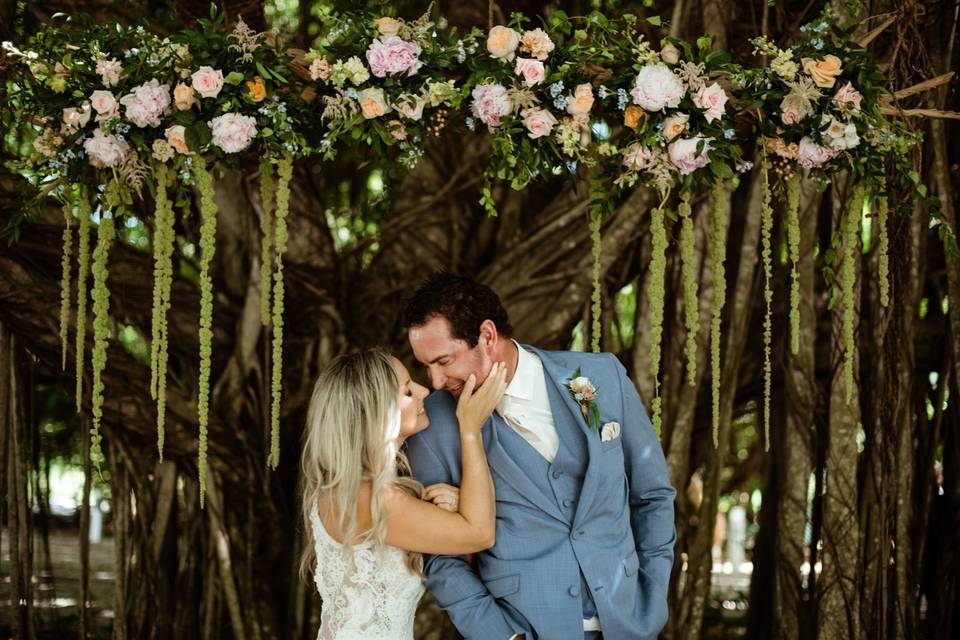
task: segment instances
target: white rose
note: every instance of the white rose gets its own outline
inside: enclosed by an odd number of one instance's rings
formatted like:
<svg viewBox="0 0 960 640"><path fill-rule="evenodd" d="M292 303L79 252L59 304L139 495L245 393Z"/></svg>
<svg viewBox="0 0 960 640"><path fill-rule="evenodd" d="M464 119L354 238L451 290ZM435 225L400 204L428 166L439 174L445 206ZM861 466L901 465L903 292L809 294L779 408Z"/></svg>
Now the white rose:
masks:
<svg viewBox="0 0 960 640"><path fill-rule="evenodd" d="M92 107L98 114L97 120L101 120L116 116L118 113L118 103L112 92L105 90L94 90L90 97L90 103Z"/></svg>
<svg viewBox="0 0 960 640"><path fill-rule="evenodd" d="M213 98L217 97L223 87L224 81L222 70L215 70L209 66L203 66L191 75L192 86L202 98Z"/></svg>
<svg viewBox="0 0 960 640"><path fill-rule="evenodd" d="M667 43L660 51L660 56L663 61L668 64L678 64L680 57L680 51L676 46L671 43Z"/></svg>
<svg viewBox="0 0 960 640"><path fill-rule="evenodd" d="M676 108L685 94L683 83L665 64L645 65L639 72L636 79L631 93L634 103L649 112L660 111L667 107Z"/></svg>

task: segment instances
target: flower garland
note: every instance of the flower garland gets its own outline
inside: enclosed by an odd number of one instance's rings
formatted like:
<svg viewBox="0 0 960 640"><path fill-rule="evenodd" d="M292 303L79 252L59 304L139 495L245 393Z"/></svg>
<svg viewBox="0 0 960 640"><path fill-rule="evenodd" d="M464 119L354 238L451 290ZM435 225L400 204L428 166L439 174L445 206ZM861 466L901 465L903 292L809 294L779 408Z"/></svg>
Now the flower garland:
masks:
<svg viewBox="0 0 960 640"><path fill-rule="evenodd" d="M91 461L96 467L99 476L103 459L101 444L100 426L103 414L104 386L102 374L106 366L108 342L110 331L108 275L107 259L114 237L115 231L114 218L101 213L97 237L97 244L93 252L93 289L92 293L94 318L93 323L94 343L91 362L93 375L92 398L92 422L90 434L90 451Z"/></svg>
<svg viewBox="0 0 960 640"><path fill-rule="evenodd" d="M75 334L76 369L76 381L75 396L77 412L82 412L83 389L83 376L85 349L86 345L85 341L87 318L87 302L88 292L86 286L87 276L90 269L90 249L89 232L91 211L90 203L85 189L81 187L79 196L78 207L79 228L77 286L77 318Z"/></svg>
<svg viewBox="0 0 960 640"><path fill-rule="evenodd" d="M213 285L210 270L216 247L215 241L218 209L214 199L214 186L204 158L200 156L194 162L194 173L196 185L200 193L200 211L201 215L200 238L200 271L199 275L200 297L199 340L198 411L199 441L198 468L200 505L204 505L206 485L208 444L207 439L209 412L209 387L210 383L213 331Z"/></svg>
<svg viewBox="0 0 960 640"><path fill-rule="evenodd" d="M685 324L686 328L685 352L687 360L687 381L690 386L695 386L696 382L697 360L697 338L699 326L698 284L695 261L694 232L690 202L691 195L689 191L684 191L681 196L678 212L681 221L680 240L680 251L684 297Z"/></svg>
<svg viewBox="0 0 960 640"><path fill-rule="evenodd" d="M651 335L650 362L650 371L654 386L654 397L652 403L652 420L655 431L659 435L661 431L661 399L659 395L659 373L663 333L665 293L666 259L667 238L665 224L666 211L661 206L653 209L651 213L651 233L652 249L647 286L647 291L650 302L650 331Z"/></svg>
<svg viewBox="0 0 960 640"><path fill-rule="evenodd" d="M261 292L261 322L264 327L269 326L271 313L270 306L270 290L272 267L272 231L271 214L275 189L275 185L272 175L272 164L270 158L266 158L261 162L260 197L262 211L261 224L261 261L260 270Z"/></svg>
<svg viewBox="0 0 960 640"><path fill-rule="evenodd" d="M69 335L71 280L72 226L73 188L68 185L66 189L67 200L63 207L63 211L65 222L65 227L62 234L62 252L61 267L62 271L61 286L60 331L62 362L62 370L66 369L67 353Z"/></svg>
<svg viewBox="0 0 960 640"><path fill-rule="evenodd" d="M271 394L272 398L271 411L271 445L268 464L275 469L279 463L279 436L282 389L282 364L284 293L283 270L283 257L287 248L288 233L286 220L289 209L290 184L293 170L293 157L288 154L280 159L278 165L278 182L276 192L276 225L275 236L276 258L276 269L274 273L272 366Z"/></svg>
<svg viewBox="0 0 960 640"><path fill-rule="evenodd" d="M858 236L863 203L863 191L859 186L855 186L847 201L842 221L843 249L844 253L841 277L843 308L842 324L844 344L844 374L845 398L848 404L853 398L854 369L856 350L854 325L856 308L855 291L857 263Z"/></svg>
<svg viewBox="0 0 960 640"><path fill-rule="evenodd" d="M791 353L798 354L800 349L800 286L798 265L800 258L800 226L799 215L800 193L800 174L794 174L787 182L786 225L789 255L791 266L790 321Z"/></svg>
<svg viewBox="0 0 960 640"><path fill-rule="evenodd" d="M157 402L157 442L159 457L163 461L163 453L166 401L166 380L168 357L168 328L166 316L169 309L173 276L172 258L175 242L175 218L172 203L166 194L172 176L165 165L160 165L154 168L156 176L156 203L154 241L154 279L151 360L151 395Z"/></svg>
<svg viewBox="0 0 960 640"><path fill-rule="evenodd" d="M771 347L772 339L772 303L773 295L771 282L772 278L772 243L773 211L771 205L772 194L769 179L769 168L765 151L763 151L762 182L761 221L761 251L764 273L764 294L765 306L763 343L764 347L763 419L765 451L769 451L770 407L772 380Z"/></svg>
<svg viewBox="0 0 960 640"><path fill-rule="evenodd" d="M712 213L709 241L709 250L711 258L711 271L713 275L714 293L711 308L710 348L711 354L711 385L713 441L715 448L719 447L721 366L721 326L723 309L725 305L726 289L725 261L726 253L726 238L730 204L730 198L723 181L719 179L714 182L711 193Z"/></svg>

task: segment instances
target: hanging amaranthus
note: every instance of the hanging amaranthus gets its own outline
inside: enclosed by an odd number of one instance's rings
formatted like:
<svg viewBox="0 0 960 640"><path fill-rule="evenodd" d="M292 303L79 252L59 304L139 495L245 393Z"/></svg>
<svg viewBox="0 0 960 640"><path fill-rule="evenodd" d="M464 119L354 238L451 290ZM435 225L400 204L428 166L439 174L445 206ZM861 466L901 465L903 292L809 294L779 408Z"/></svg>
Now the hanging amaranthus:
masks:
<svg viewBox="0 0 960 640"><path fill-rule="evenodd" d="M63 212L65 220L65 226L62 236L62 255L61 266L62 270L61 287L60 330L62 361L62 370L66 369L67 353L69 338L69 332L71 285L72 226L73 194L73 189L68 185L66 190L67 200L63 207Z"/></svg>
<svg viewBox="0 0 960 640"><path fill-rule="evenodd" d="M763 189L761 207L761 233L762 259L764 271L764 299L766 303L764 322L764 334L763 338L764 350L763 419L765 450L769 452L770 407L772 380L771 351L772 335L772 301L773 295L771 286L772 272L772 243L773 211L771 205L771 193L769 181L769 169L764 152L763 157Z"/></svg>
<svg viewBox="0 0 960 640"><path fill-rule="evenodd" d="M198 409L199 443L198 470L200 489L200 505L204 505L207 468L207 444L209 401L209 386L211 373L213 306L213 286L210 269L216 246L217 205L214 200L214 190L212 178L207 169L205 160L200 155L194 159L194 173L197 187L200 193L200 209L202 221L200 228L200 272L199 276L200 292L199 347Z"/></svg>
<svg viewBox="0 0 960 640"><path fill-rule="evenodd" d="M798 355L800 348L800 286L798 265L800 258L800 226L799 215L800 193L800 175L795 173L787 182L787 203L786 219L789 254L791 265L790 320L791 352Z"/></svg>
<svg viewBox="0 0 960 640"><path fill-rule="evenodd" d="M665 288L666 254L667 242L664 209L657 207L651 213L651 231L652 251L647 284L647 292L650 302L650 371L654 386L654 396L651 409L653 426L658 436L661 431L661 399L659 395L659 372L663 331Z"/></svg>
<svg viewBox="0 0 960 640"><path fill-rule="evenodd" d="M710 231L710 241L711 271L713 275L714 293L711 309L711 329L710 333L712 413L713 440L716 449L719 445L721 362L721 327L722 313L725 303L726 287L725 262L727 228L730 202L723 180L717 180L713 185L711 196L713 208Z"/></svg>
<svg viewBox="0 0 960 640"><path fill-rule="evenodd" d="M880 302L883 307L889 307L890 286L889 279L889 239L887 227L888 209L888 200L885 187L885 179L881 178L879 187L880 191L877 204L877 224L879 228L879 263L878 267L879 279Z"/></svg>
<svg viewBox="0 0 960 640"><path fill-rule="evenodd" d="M175 241L175 218L172 204L166 193L172 176L165 165L159 164L155 169L157 183L154 240L154 277L151 357L151 395L157 402L157 443L160 461L163 460L163 453L166 398L166 378L168 358L168 336L167 313L169 309L173 272L172 258Z"/></svg>
<svg viewBox="0 0 960 640"><path fill-rule="evenodd" d="M77 294L77 317L75 339L76 367L75 395L77 412L82 412L83 388L83 371L84 367L87 299L88 293L86 286L87 277L90 267L90 252L89 233L91 210L87 192L81 187L78 205L79 232L78 255Z"/></svg>
<svg viewBox="0 0 960 640"><path fill-rule="evenodd" d="M261 321L263 326L269 326L271 313L270 304L270 296L272 264L271 255L272 244L271 219L271 210L276 187L272 174L272 165L269 158L265 158L261 164L260 193L261 206L262 210L261 225L262 244L261 251Z"/></svg>
<svg viewBox="0 0 960 640"><path fill-rule="evenodd" d="M842 322L844 345L844 375L845 399L849 403L853 397L855 346L854 326L856 302L854 298L856 278L857 244L860 218L862 214L863 193L857 185L846 203L846 209L841 224L842 228L844 256L841 275L841 281L843 301L843 313Z"/></svg>
<svg viewBox="0 0 960 640"><path fill-rule="evenodd" d="M695 261L694 232L694 227L691 215L690 199L691 195L689 191L683 191L678 211L681 220L680 247L684 296L685 323L687 332L685 344L685 352L687 359L687 378L689 386L694 386L696 382L697 354L697 337L699 330L699 314L697 288L697 277Z"/></svg>
<svg viewBox="0 0 960 640"><path fill-rule="evenodd" d="M602 210L600 206L592 206L590 216L590 230L592 245L593 266L592 275L593 279L592 304L591 350L595 353L599 353L602 328L601 269L601 255L602 241L601 234Z"/></svg>
<svg viewBox="0 0 960 640"><path fill-rule="evenodd" d="M101 215L97 237L97 244L93 254L93 289L92 294L94 319L93 324L94 342L92 356L93 385L92 390L92 423L90 435L90 450L91 460L100 475L100 465L103 459L101 444L100 425L103 413L104 387L102 376L107 360L108 339L110 332L108 274L107 259L114 236L115 227L113 218Z"/></svg>
<svg viewBox="0 0 960 640"><path fill-rule="evenodd" d="M284 294L283 271L283 256L287 247L287 228L286 219L289 209L289 184L292 177L293 157L287 153L279 162L276 196L275 254L276 268L274 275L273 310L272 374L271 437L271 446L268 462L273 469L279 464L279 435L282 388L282 353Z"/></svg>

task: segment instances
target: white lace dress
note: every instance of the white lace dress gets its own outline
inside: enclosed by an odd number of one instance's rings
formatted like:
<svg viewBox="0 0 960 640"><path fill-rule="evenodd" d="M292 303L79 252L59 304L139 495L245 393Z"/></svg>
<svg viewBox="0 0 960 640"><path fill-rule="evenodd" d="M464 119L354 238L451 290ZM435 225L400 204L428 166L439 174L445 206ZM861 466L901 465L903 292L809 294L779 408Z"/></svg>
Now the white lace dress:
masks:
<svg viewBox="0 0 960 640"><path fill-rule="evenodd" d="M405 552L400 549L388 546L378 552L373 542L369 541L353 546L355 571L349 575L349 562L342 545L331 537L321 522L318 514L314 512L311 519L314 533L317 561L315 581L322 600L321 621L318 640L413 640L413 628L416 609L424 590L421 579L409 571L405 563Z"/></svg>

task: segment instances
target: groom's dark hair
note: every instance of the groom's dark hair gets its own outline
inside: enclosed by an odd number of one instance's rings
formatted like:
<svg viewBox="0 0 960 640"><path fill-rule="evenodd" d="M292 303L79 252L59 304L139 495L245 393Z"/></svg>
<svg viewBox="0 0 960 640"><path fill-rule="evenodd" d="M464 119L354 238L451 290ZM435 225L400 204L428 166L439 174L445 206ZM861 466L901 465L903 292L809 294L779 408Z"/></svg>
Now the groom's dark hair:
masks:
<svg viewBox="0 0 960 640"><path fill-rule="evenodd" d="M453 338L466 341L472 349L478 344L480 325L488 319L494 322L500 335L511 337L512 329L508 315L499 298L492 289L469 278L455 275L445 272L439 272L430 275L408 301L403 312L402 322L404 329L421 326L434 317L443 317L449 321Z"/></svg>

